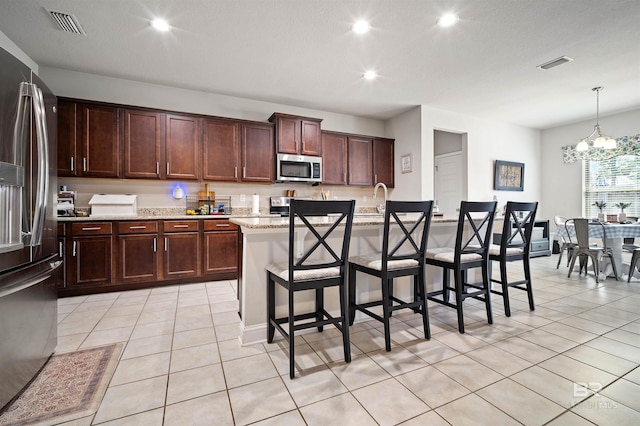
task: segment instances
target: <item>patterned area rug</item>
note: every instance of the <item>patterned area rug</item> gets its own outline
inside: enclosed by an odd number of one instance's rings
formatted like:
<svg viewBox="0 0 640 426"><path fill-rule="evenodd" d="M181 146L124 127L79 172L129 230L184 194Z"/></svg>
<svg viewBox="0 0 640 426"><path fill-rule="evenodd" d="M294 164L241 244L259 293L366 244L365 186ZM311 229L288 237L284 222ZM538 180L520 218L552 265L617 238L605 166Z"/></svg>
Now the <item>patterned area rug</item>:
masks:
<svg viewBox="0 0 640 426"><path fill-rule="evenodd" d="M97 411L118 362L123 345L115 344L106 346L81 350L52 356L41 371L22 394L0 416L0 426L33 425L51 425L89 416Z"/></svg>

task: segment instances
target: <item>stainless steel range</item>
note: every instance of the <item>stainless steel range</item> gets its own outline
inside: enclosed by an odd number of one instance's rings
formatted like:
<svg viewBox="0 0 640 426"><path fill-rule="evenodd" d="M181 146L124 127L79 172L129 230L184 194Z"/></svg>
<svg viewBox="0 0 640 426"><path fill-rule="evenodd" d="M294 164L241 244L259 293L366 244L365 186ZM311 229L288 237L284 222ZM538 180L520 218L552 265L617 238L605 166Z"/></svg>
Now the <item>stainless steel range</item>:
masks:
<svg viewBox="0 0 640 426"><path fill-rule="evenodd" d="M270 199L270 211L269 209L270 214L279 214L282 216L289 216L289 209L290 201L295 198L295 199L308 200L312 200L312 197L298 197L276 196L272 196Z"/></svg>

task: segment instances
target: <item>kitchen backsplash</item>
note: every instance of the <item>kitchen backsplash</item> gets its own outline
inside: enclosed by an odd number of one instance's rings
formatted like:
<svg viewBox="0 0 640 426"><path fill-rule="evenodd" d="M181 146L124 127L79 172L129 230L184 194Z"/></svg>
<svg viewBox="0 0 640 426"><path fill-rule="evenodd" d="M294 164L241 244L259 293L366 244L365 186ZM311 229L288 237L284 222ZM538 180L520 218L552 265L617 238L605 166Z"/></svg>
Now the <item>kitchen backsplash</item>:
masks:
<svg viewBox="0 0 640 426"><path fill-rule="evenodd" d="M183 188L185 195L197 195L198 191L204 191L204 183L192 182L132 180L73 178L58 178L58 185L67 187L68 191L76 191L76 208L88 208L90 198L95 194L137 194L137 208L151 208L186 209L186 202L185 198L177 200L173 198L172 193L175 186L179 185ZM374 207L385 199L383 192L380 188L376 199L372 199L373 187L336 186L282 183L278 183L270 185L258 185L214 182L208 184L209 191L215 191L217 197L231 197L231 206L238 209L242 208L251 209L252 195L257 194L260 198L259 205L261 211L269 211L269 196L286 196L288 190L295 190L297 196L311 197L318 200L322 199L321 192L329 192L329 199L356 199L356 208ZM391 199L393 189L389 189L389 196Z"/></svg>

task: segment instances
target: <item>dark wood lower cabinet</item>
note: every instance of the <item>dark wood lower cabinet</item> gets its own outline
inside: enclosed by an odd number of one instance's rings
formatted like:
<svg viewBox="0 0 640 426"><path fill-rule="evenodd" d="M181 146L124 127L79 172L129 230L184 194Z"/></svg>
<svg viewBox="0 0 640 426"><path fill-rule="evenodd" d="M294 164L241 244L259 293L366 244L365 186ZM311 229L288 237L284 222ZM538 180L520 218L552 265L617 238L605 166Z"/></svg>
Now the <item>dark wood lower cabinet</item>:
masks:
<svg viewBox="0 0 640 426"><path fill-rule="evenodd" d="M98 236L85 236L73 237L72 241L71 258L71 273L69 277L69 287L74 288L94 286L102 286L110 284L112 280L112 235L100 235Z"/></svg>
<svg viewBox="0 0 640 426"><path fill-rule="evenodd" d="M189 220L149 220L102 222L73 222L61 223L59 238L64 264L58 279L58 290L61 297L112 291L116 291L221 279L234 279L238 278L240 251L239 228L225 219L193 219Z"/></svg>
<svg viewBox="0 0 640 426"><path fill-rule="evenodd" d="M163 275L164 279L198 277L200 252L198 232L186 232L184 233L177 233L165 234L164 239L164 266Z"/></svg>
<svg viewBox="0 0 640 426"><path fill-rule="evenodd" d="M238 269L239 245L238 230L238 226L227 221L206 221L204 224L203 246L204 252L204 257L203 274L225 273L229 273L237 275Z"/></svg>

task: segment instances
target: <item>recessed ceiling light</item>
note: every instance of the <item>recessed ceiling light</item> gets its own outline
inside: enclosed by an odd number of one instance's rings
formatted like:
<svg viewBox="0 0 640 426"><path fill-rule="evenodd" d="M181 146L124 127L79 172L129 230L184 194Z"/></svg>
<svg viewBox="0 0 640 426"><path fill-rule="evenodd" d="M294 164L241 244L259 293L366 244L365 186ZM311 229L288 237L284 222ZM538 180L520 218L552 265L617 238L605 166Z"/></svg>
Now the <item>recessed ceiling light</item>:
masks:
<svg viewBox="0 0 640 426"><path fill-rule="evenodd" d="M439 26L444 27L449 27L455 25L459 20L459 19L458 15L452 13L448 13L443 15L439 18L437 22Z"/></svg>
<svg viewBox="0 0 640 426"><path fill-rule="evenodd" d="M170 27L167 21L163 19L157 18L158 19L153 19L150 24L157 30L159 31L166 32L170 30Z"/></svg>
<svg viewBox="0 0 640 426"><path fill-rule="evenodd" d="M366 71L363 75L363 79L364 78L367 80L373 80L377 77L377 73L375 71L371 70L368 70L370 71Z"/></svg>
<svg viewBox="0 0 640 426"><path fill-rule="evenodd" d="M359 20L353 24L352 29L356 34L362 34L367 33L370 29L370 25L367 21L363 20Z"/></svg>

